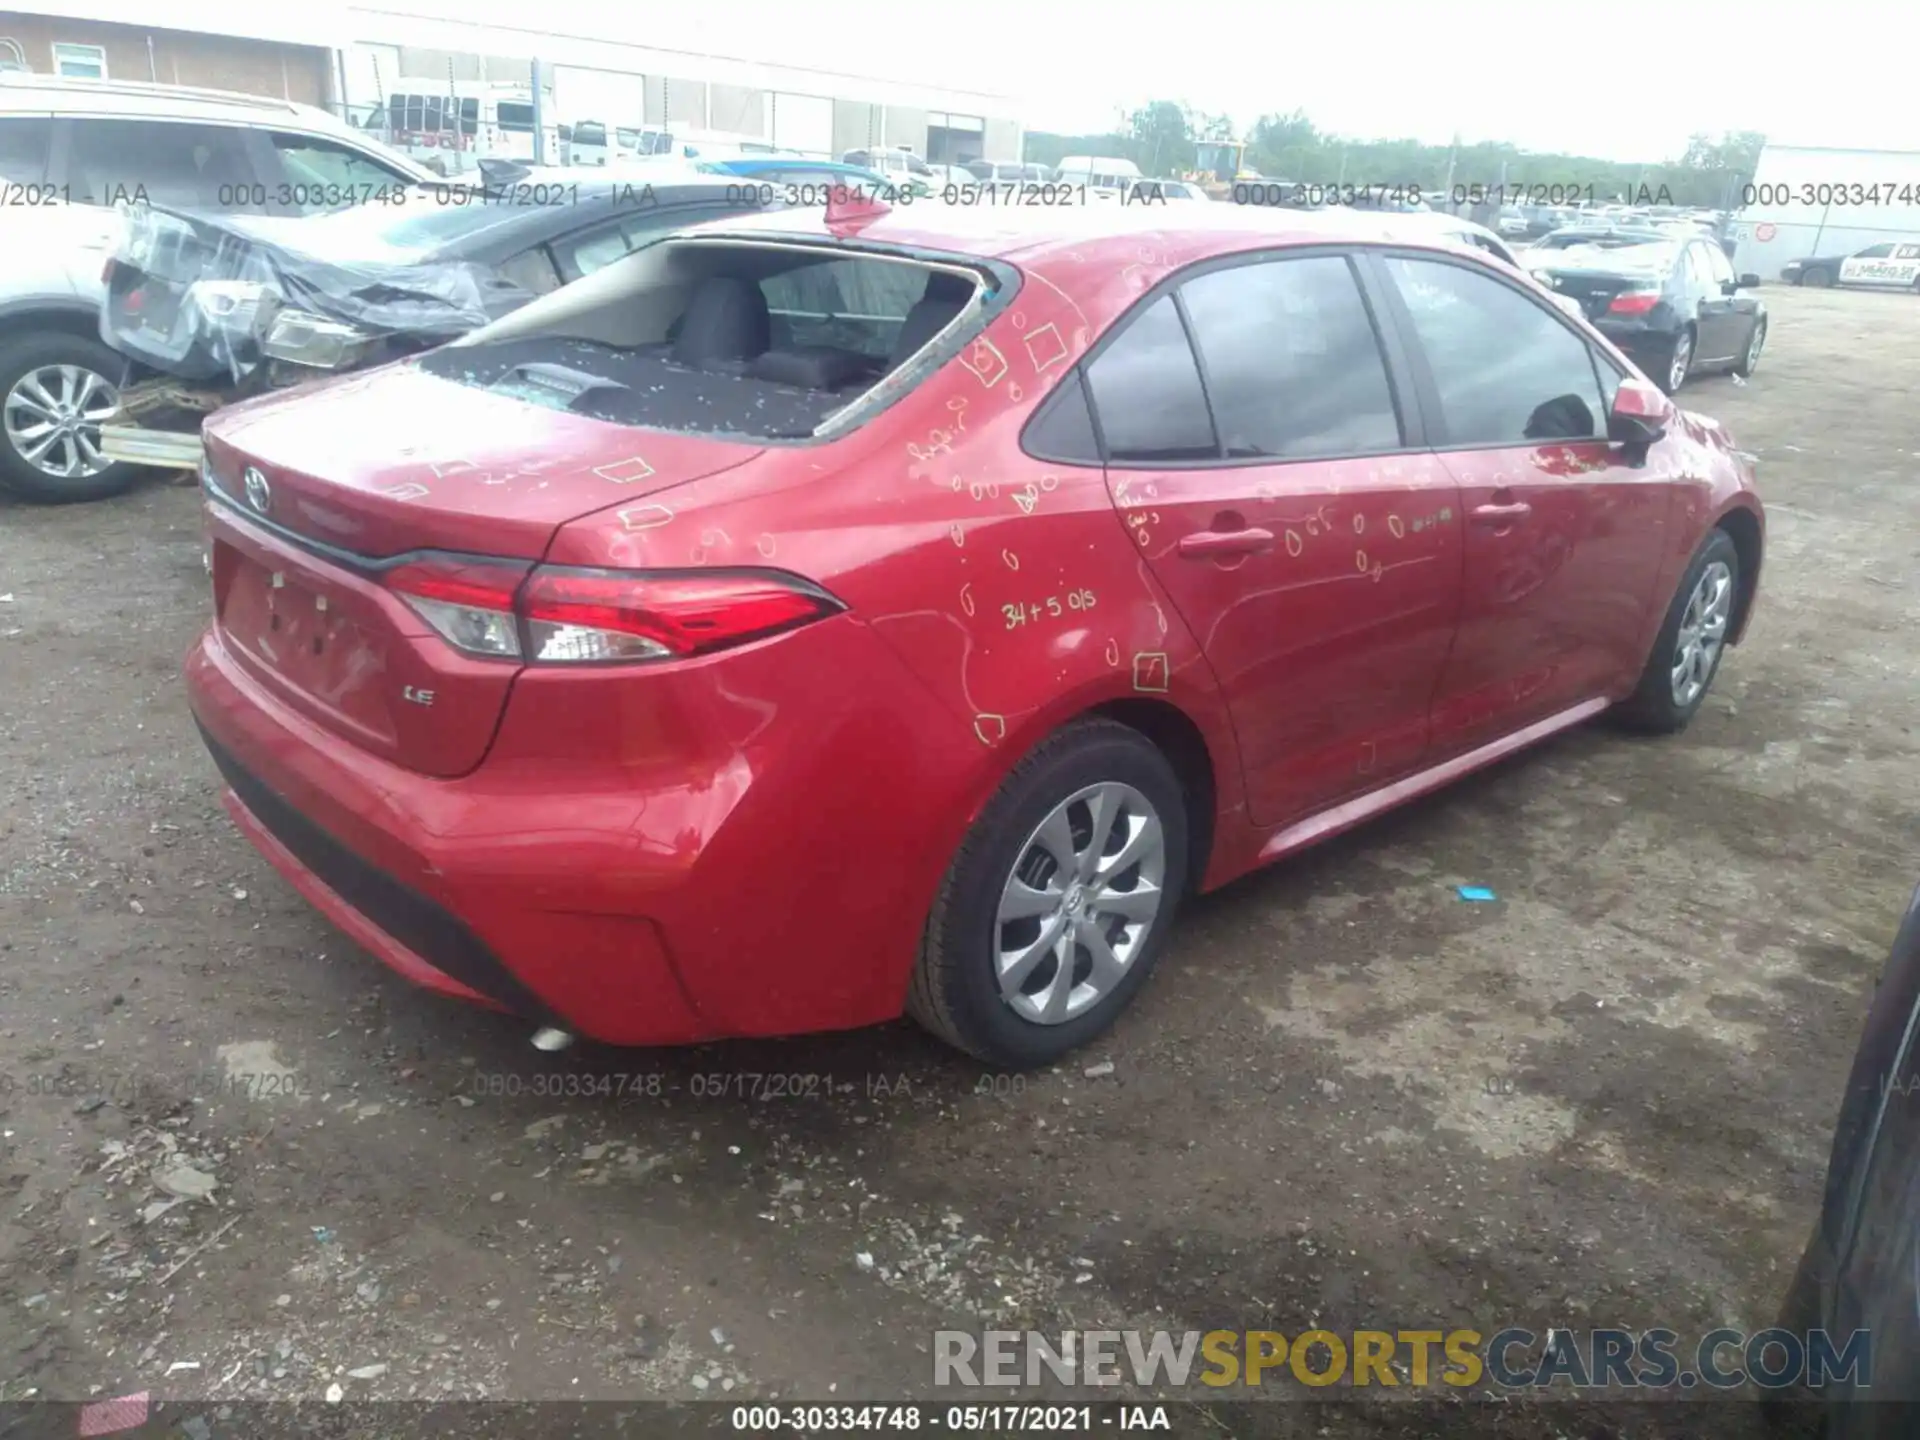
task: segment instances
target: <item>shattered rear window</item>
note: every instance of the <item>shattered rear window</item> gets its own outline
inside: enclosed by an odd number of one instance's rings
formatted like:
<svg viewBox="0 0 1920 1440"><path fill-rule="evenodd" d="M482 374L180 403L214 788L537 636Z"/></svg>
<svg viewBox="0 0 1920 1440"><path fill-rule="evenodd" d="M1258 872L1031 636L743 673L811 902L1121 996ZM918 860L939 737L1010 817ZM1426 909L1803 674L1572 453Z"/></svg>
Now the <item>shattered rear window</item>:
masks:
<svg viewBox="0 0 1920 1440"><path fill-rule="evenodd" d="M961 318L983 281L943 267L821 249L815 258L788 249L742 245L688 247L695 259L672 283L637 281L629 306L618 297L597 302L596 316L555 319L553 331L478 338L422 357L421 367L443 379L609 422L680 432L766 439L804 439L878 386ZM644 313L663 332L610 336L605 317ZM658 304L663 286L671 304Z"/></svg>

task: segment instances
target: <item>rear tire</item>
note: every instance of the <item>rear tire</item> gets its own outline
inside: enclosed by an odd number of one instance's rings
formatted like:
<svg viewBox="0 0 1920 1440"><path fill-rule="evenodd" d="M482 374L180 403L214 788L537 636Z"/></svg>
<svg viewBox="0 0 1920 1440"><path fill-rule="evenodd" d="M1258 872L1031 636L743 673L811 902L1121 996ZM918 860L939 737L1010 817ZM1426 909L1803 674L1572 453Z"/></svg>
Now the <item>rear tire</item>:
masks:
<svg viewBox="0 0 1920 1440"><path fill-rule="evenodd" d="M1165 756L1138 732L1110 720L1078 720L1052 735L1015 767L978 817L950 865L930 913L907 999L908 1014L941 1039L990 1064L1015 1071L1044 1065L1089 1042L1108 1029L1147 980L1168 934L1187 882L1189 828L1181 783ZM1130 857L1128 869L1113 869L1111 861Z"/></svg>
<svg viewBox="0 0 1920 1440"><path fill-rule="evenodd" d="M1723 662L1740 586L1740 560L1732 538L1718 527L1702 543L1680 581L1634 693L1616 707L1613 717L1626 728L1648 734L1673 734L1685 729L1699 711ZM1682 659L1689 665L1683 683Z"/></svg>
<svg viewBox="0 0 1920 1440"><path fill-rule="evenodd" d="M130 488L139 478L139 467L112 462L93 470L86 450L98 454L99 420L119 406L114 380L125 372L125 359L98 341L58 331L22 333L0 340L0 487L20 498L40 503L82 502L106 498ZM39 427L51 422L44 401L69 399L84 399L74 432L39 451L37 464L21 446L31 444ZM74 471L66 476L52 472L65 465ZM62 392L76 376L70 397Z"/></svg>
<svg viewBox="0 0 1920 1440"><path fill-rule="evenodd" d="M1660 388L1668 395L1676 394L1684 385L1692 370L1694 351L1694 334L1691 328L1682 330L1673 343L1658 381Z"/></svg>

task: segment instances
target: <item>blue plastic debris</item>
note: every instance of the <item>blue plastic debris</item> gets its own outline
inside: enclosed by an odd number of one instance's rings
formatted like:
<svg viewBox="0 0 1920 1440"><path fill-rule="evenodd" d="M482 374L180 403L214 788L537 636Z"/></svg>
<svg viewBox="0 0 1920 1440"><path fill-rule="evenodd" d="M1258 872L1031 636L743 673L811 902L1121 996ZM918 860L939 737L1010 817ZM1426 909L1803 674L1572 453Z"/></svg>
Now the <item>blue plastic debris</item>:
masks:
<svg viewBox="0 0 1920 1440"><path fill-rule="evenodd" d="M313 1226L311 1230L317 1242L324 1245L332 1242L335 1237L335 1233L331 1228L323 1226Z"/></svg>
<svg viewBox="0 0 1920 1440"><path fill-rule="evenodd" d="M1461 885L1455 888L1462 901L1483 903L1495 902L1498 898L1494 890L1481 886Z"/></svg>

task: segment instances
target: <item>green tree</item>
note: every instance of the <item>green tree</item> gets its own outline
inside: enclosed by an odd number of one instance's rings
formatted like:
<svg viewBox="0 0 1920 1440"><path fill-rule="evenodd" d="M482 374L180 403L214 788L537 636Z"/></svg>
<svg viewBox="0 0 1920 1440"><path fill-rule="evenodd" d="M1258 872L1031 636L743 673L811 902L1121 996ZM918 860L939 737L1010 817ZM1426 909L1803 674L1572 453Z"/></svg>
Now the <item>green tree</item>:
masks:
<svg viewBox="0 0 1920 1440"><path fill-rule="evenodd" d="M1766 138L1754 131L1692 136L1679 158L1632 164L1564 153L1530 152L1506 141L1437 146L1410 139L1358 139L1322 132L1303 110L1264 113L1245 134L1245 166L1272 177L1305 183L1419 187L1428 192L1506 194L1514 200L1533 193L1551 201L1584 199L1730 208L1753 174ZM1182 102L1156 99L1123 114L1114 132L1073 136L1029 132L1025 158L1054 166L1068 154L1126 155L1149 174L1167 176L1193 168L1195 140L1233 138L1236 130L1228 116L1196 111Z"/></svg>
<svg viewBox="0 0 1920 1440"><path fill-rule="evenodd" d="M1163 177L1191 169L1194 162L1193 142L1195 135L1193 117L1185 105L1165 100L1151 102L1127 114L1128 155L1145 174Z"/></svg>

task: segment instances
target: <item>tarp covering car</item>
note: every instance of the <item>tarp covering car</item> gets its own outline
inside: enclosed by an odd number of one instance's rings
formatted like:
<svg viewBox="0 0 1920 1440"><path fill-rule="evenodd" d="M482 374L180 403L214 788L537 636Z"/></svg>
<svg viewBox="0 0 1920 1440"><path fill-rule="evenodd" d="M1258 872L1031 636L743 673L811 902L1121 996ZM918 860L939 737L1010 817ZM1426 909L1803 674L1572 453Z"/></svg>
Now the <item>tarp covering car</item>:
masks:
<svg viewBox="0 0 1920 1440"><path fill-rule="evenodd" d="M152 205L129 209L109 265L101 334L114 348L167 377L223 388L230 400L282 384L429 348L517 309L534 296L489 266L440 258L419 261L369 245L329 254L321 246L335 235L334 227L272 217L212 216Z"/></svg>

